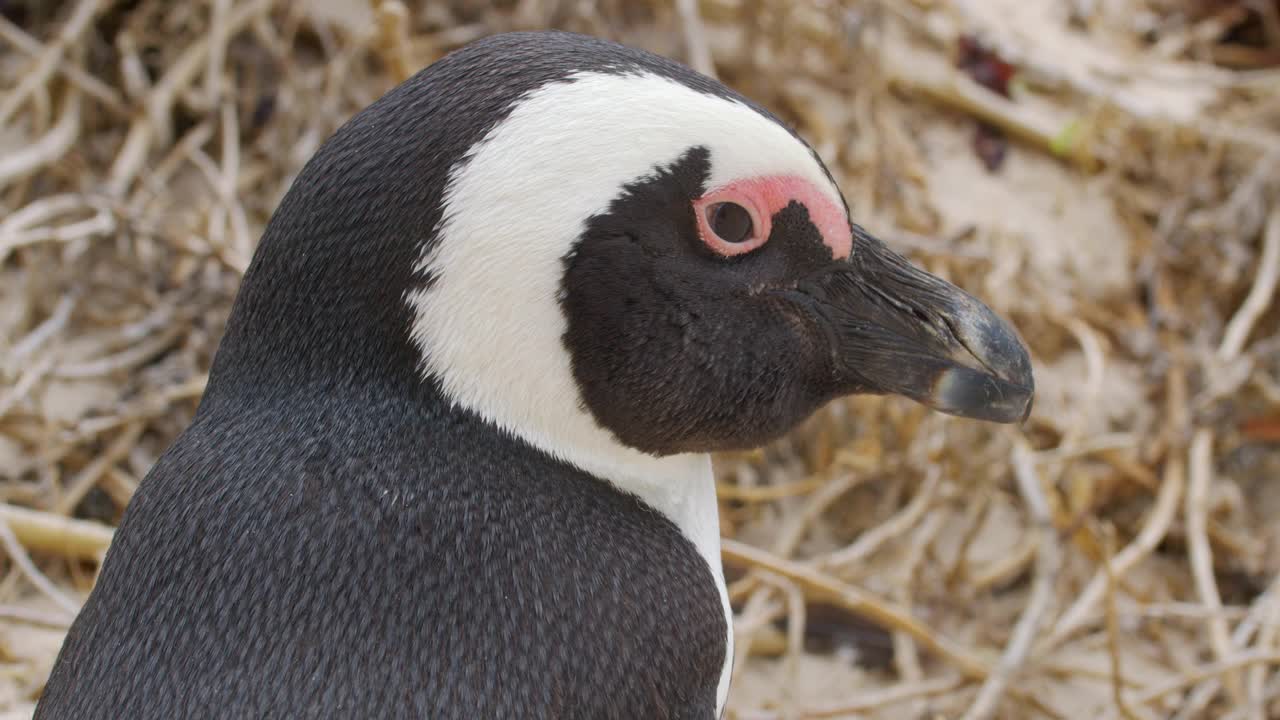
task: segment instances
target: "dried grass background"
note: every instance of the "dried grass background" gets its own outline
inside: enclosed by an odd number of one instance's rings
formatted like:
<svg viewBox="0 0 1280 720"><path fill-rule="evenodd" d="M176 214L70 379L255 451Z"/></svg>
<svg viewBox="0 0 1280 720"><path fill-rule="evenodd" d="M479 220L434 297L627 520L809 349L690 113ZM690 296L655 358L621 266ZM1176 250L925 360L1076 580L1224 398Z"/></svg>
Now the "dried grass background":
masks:
<svg viewBox="0 0 1280 720"><path fill-rule="evenodd" d="M493 3L394 0L0 0L0 641L0 716L28 718L70 619L88 591L111 530L142 476L192 416L232 299L264 223L302 164L338 125L410 73L469 40L500 30L559 27L613 38L681 59L758 99L798 126L836 173L859 221L924 266L976 293L1016 324L1033 350L1039 391L1034 415L1023 428L999 427L937 415L901 399L859 398L832 405L774 447L718 459L726 560L731 569L739 652L729 718L1280 718L1280 211L1280 4L1270 0L646 0L510 0ZM1017 70L1006 97L956 67L961 48L977 40ZM974 150L979 121L994 144L993 171Z"/></svg>

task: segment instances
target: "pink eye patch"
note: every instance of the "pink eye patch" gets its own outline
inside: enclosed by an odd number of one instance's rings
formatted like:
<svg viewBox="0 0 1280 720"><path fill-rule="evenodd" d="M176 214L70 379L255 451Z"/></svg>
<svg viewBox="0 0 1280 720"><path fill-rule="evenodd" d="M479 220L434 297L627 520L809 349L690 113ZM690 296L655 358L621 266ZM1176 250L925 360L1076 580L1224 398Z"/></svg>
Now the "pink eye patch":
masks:
<svg viewBox="0 0 1280 720"><path fill-rule="evenodd" d="M796 176L766 176L739 180L720 187L693 202L700 238L717 254L728 257L749 253L763 245L770 235L772 217L792 202L798 202L806 207L810 218L835 259L846 259L851 252L852 233L843 207L808 181Z"/></svg>

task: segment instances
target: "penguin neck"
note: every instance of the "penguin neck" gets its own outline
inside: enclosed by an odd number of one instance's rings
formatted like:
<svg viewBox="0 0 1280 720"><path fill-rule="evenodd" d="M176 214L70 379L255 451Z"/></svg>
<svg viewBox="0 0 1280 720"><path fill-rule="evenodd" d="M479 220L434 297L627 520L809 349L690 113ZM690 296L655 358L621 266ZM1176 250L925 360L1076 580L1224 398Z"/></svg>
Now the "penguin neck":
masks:
<svg viewBox="0 0 1280 720"><path fill-rule="evenodd" d="M717 495L710 454L698 453L655 456L624 446L587 416L584 411L560 424L558 431L543 430L537 433L529 428L501 427L508 433L539 450L578 468L594 477L638 498L647 506L672 522L706 562L720 598L726 621L725 658L717 689L717 716L726 702L732 671L734 652L733 617L722 566Z"/></svg>
<svg viewBox="0 0 1280 720"><path fill-rule="evenodd" d="M721 575L718 505L711 458L706 454L682 454L658 457L639 452L615 443L612 448L594 444L587 447L575 446L553 437L530 437L515 433L525 442L623 491L636 496L647 506L670 520L695 547L706 560L719 583Z"/></svg>
<svg viewBox="0 0 1280 720"><path fill-rule="evenodd" d="M623 445L584 411L563 414L558 422L539 422L540 417L525 417L526 423L503 422L502 418L467 408L492 425L544 453L640 499L647 506L670 520L698 550L707 561L719 583L721 576L718 506L711 457L704 453L690 453L656 456Z"/></svg>

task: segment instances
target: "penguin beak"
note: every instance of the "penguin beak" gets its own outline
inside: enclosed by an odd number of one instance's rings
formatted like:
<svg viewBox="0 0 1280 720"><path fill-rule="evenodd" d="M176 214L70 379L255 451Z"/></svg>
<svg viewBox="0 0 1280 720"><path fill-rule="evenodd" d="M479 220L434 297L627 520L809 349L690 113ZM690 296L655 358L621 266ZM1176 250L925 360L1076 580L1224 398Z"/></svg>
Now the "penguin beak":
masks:
<svg viewBox="0 0 1280 720"><path fill-rule="evenodd" d="M1007 424L1026 420L1032 408L1034 381L1028 352L1012 327L976 298L957 287L918 268L855 225L853 250L848 260L835 262L829 269L797 287L828 337L837 384L850 392L900 394L946 414Z"/></svg>

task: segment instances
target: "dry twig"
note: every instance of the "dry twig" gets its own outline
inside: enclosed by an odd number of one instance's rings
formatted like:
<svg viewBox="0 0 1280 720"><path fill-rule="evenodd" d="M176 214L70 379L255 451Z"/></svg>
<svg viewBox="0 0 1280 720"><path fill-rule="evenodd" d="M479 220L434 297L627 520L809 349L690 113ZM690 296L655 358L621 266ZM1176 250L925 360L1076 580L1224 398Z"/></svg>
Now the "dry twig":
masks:
<svg viewBox="0 0 1280 720"><path fill-rule="evenodd" d="M1254 282L1246 298L1228 324L1217 352L1219 361L1228 362L1240 354L1251 331L1261 315L1268 308L1280 277L1280 204L1272 211L1265 228L1263 246Z"/></svg>
<svg viewBox="0 0 1280 720"><path fill-rule="evenodd" d="M1184 483L1182 463L1176 458L1171 458L1166 465L1163 481L1154 505L1139 535L1115 557L1111 571L1117 575L1123 575L1152 551L1165 536L1176 514ZM1042 655L1058 645L1089 621L1105 591L1107 583L1107 570L1099 569L1068 610L1061 615L1046 638L1040 643L1036 655Z"/></svg>
<svg viewBox="0 0 1280 720"><path fill-rule="evenodd" d="M765 569L796 582L812 598L826 600L885 626L904 632L933 652L952 664L967 676L976 679L983 679L989 674L986 665L977 655L948 639L942 637L915 619L904 609L875 597L847 584L838 581L810 567L774 556L767 552L730 539L723 539L722 551L726 561L741 566Z"/></svg>
<svg viewBox="0 0 1280 720"><path fill-rule="evenodd" d="M73 618L79 611L79 605L66 596L42 573L38 570L4 518L0 518L0 541L11 561L34 586L64 612L69 618Z"/></svg>
<svg viewBox="0 0 1280 720"><path fill-rule="evenodd" d="M1190 477L1185 507L1189 559L1199 596L1209 615L1206 622L1214 653L1219 660L1224 660L1232 654L1232 645L1226 621L1220 614L1222 604L1213 569L1213 557L1207 534L1207 507L1209 486L1212 480L1211 458L1213 435L1209 430L1201 429L1196 432L1191 445L1189 461ZM1228 689L1237 700L1243 700L1241 680L1237 675L1229 674L1226 678Z"/></svg>
<svg viewBox="0 0 1280 720"><path fill-rule="evenodd" d="M0 518L11 530L21 544L39 552L79 559L92 559L100 556L105 552L113 537L113 529L95 522L72 519L59 515L37 511L0 503Z"/></svg>
<svg viewBox="0 0 1280 720"><path fill-rule="evenodd" d="M964 716L965 720L980 720L993 717L1006 687L1023 665L1031 650L1032 644L1041 623L1053 599L1053 588L1061 563L1061 551L1056 529L1053 524L1049 506L1029 446L1020 439L1014 446L1013 463L1017 485L1039 535L1035 575L1028 601L1014 629L999 661L983 685L976 699Z"/></svg>

